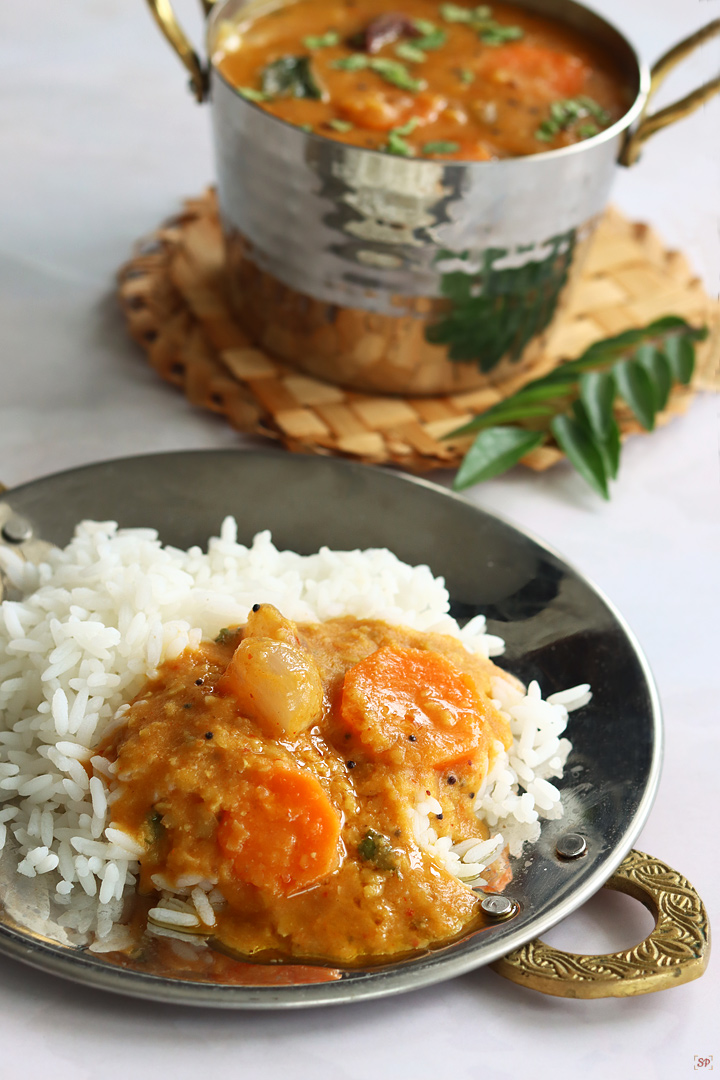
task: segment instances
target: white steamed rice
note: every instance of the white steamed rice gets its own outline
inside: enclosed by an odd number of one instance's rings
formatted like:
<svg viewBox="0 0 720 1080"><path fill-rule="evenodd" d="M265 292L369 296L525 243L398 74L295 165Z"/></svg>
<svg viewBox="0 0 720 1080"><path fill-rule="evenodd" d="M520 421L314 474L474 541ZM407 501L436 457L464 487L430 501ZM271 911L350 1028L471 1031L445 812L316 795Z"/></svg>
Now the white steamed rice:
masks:
<svg viewBox="0 0 720 1080"><path fill-rule="evenodd" d="M336 552L324 548L311 557L276 550L267 531L258 534L249 548L238 544L235 520L227 518L205 554L198 546L186 551L162 546L154 529L119 529L114 522L82 522L67 549L53 549L41 565L27 564L12 550L0 548L0 570L22 598L0 604L0 852L12 834L19 875L46 878L53 903L60 906L59 923L76 942L92 940L97 951L123 947L125 930L119 925L125 895L134 888L140 850L134 839L112 825L112 765L92 750L157 666L229 625L244 623L253 603L271 602L293 621L315 621L342 615L371 618L457 636L469 650L490 656L503 652L502 640L485 632L485 620L478 616L461 629L449 615L449 598L442 579L434 577L427 566L409 567L387 550ZM422 795L411 812L416 839L438 862L471 886L486 883L482 875L506 844L514 856L539 835L541 819L562 816L560 793L551 780L560 777L571 745L563 736L569 711L590 699L585 684L543 700L537 682L524 693L502 678L495 681L496 704L508 714L515 742L509 753L502 750L474 803L477 814L491 827L490 840L453 842L432 829L431 816L441 812L441 804ZM157 933L184 934L212 926L221 897L212 882L186 881L174 893L161 882L161 900L149 915ZM84 765L90 762L94 775L90 780Z"/></svg>

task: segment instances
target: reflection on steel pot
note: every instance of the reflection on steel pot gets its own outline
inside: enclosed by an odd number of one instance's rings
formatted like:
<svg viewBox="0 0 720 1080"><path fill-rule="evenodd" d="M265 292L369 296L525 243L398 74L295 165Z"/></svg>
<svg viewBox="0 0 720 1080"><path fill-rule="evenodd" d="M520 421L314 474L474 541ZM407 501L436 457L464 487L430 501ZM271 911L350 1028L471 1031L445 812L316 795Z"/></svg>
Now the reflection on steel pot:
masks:
<svg viewBox="0 0 720 1080"><path fill-rule="evenodd" d="M529 156L463 163L403 158L344 144L287 124L245 99L211 62L206 70L183 37L166 0L148 0L157 20L189 69L197 97L212 97L219 200L226 242L229 291L239 317L256 341L276 356L316 376L362 390L388 393L435 394L481 387L530 370L541 356L546 333L566 301L592 232L606 204L617 161L633 163L645 138L720 91L720 78L657 114L645 116L649 98L671 67L702 41L720 32L720 19L663 56L651 73L619 31L575 0L523 0L523 7L553 17L602 45L612 56L630 92L630 106L620 121L578 144ZM208 53L212 59L230 23L269 10L268 0L228 0L214 5L208 27Z"/></svg>

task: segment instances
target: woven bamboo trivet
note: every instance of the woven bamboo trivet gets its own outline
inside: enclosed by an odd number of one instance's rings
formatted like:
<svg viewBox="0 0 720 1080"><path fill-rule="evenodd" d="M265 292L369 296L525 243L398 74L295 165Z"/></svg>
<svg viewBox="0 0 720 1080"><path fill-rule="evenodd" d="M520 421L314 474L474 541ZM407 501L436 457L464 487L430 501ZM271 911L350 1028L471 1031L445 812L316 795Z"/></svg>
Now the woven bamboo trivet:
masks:
<svg viewBox="0 0 720 1080"><path fill-rule="evenodd" d="M712 302L680 253L666 250L657 235L646 225L630 223L616 211L608 210L600 225L575 293L563 319L550 336L542 361L532 372L500 382L491 388L432 398L385 397L350 391L302 374L256 348L233 317L225 297L223 247L213 191L185 203L181 214L162 225L151 237L139 243L132 259L119 271L119 293L131 335L142 345L153 368L165 379L182 389L191 403L223 415L239 431L265 435L298 452L339 455L373 463L389 463L418 472L457 467L471 440L444 439L451 430L565 360L576 357L592 342L671 313L714 328L709 340L699 347L693 388L674 387L667 409L657 417L660 423L685 410L696 389L720 389L720 325L718 304ZM563 456L555 448L540 448L523 459L533 469L545 469ZM628 410L619 416L623 435L642 430Z"/></svg>

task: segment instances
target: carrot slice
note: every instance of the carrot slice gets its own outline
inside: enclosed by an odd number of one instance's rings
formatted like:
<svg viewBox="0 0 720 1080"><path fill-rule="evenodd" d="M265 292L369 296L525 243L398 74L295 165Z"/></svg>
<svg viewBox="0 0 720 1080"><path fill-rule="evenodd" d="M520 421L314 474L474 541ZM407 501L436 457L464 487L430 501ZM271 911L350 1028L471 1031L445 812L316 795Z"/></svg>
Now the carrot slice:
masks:
<svg viewBox="0 0 720 1080"><path fill-rule="evenodd" d="M385 646L375 651L348 671L344 680L341 703L341 713L344 723L356 737L370 759L418 760L438 768L444 768L484 748L487 740L483 735L484 720L490 705L484 705L470 677L461 672L442 655L425 650Z"/></svg>
<svg viewBox="0 0 720 1080"><path fill-rule="evenodd" d="M481 72L500 82L515 82L525 90L534 90L551 96L571 97L580 93L584 87L588 69L582 60L572 54L557 51L546 47L518 42L485 51L479 66Z"/></svg>
<svg viewBox="0 0 720 1080"><path fill-rule="evenodd" d="M337 869L340 860L338 844L342 820L315 777L286 766L266 766L255 766L244 771L239 778L237 803L232 810L222 811L217 835L220 847L230 860L237 877L275 895L289 895L306 889Z"/></svg>

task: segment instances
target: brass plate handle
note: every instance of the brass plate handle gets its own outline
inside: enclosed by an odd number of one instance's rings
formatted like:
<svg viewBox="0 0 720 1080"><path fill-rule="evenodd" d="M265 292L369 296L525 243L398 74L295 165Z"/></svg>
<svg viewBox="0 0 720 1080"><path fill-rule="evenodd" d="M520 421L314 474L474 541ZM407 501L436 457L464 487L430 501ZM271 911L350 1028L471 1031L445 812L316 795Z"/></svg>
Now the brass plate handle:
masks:
<svg viewBox="0 0 720 1080"><path fill-rule="evenodd" d="M649 936L633 948L615 953L596 955L576 954L557 949L536 938L491 966L497 973L519 984L549 995L582 999L632 996L661 990L688 982L702 975L707 966L710 950L710 932L707 912L701 899L687 879L661 861L634 849L626 857L604 887L626 893L643 903L655 917L657 923Z"/></svg>
<svg viewBox="0 0 720 1080"><path fill-rule="evenodd" d="M190 85L198 102L202 102L207 98L209 84L208 71L177 21L170 0L147 0L149 7L160 29L190 74ZM200 0L205 16L209 14L213 6L214 0Z"/></svg>
<svg viewBox="0 0 720 1080"><path fill-rule="evenodd" d="M689 115L720 91L720 77L710 80L683 98L652 114L647 115L648 106L660 86L673 68L703 44L720 34L720 19L716 19L673 47L658 60L651 70L651 84L644 110L637 127L629 133L619 157L619 163L628 166L634 164L640 156L644 143L659 130Z"/></svg>

